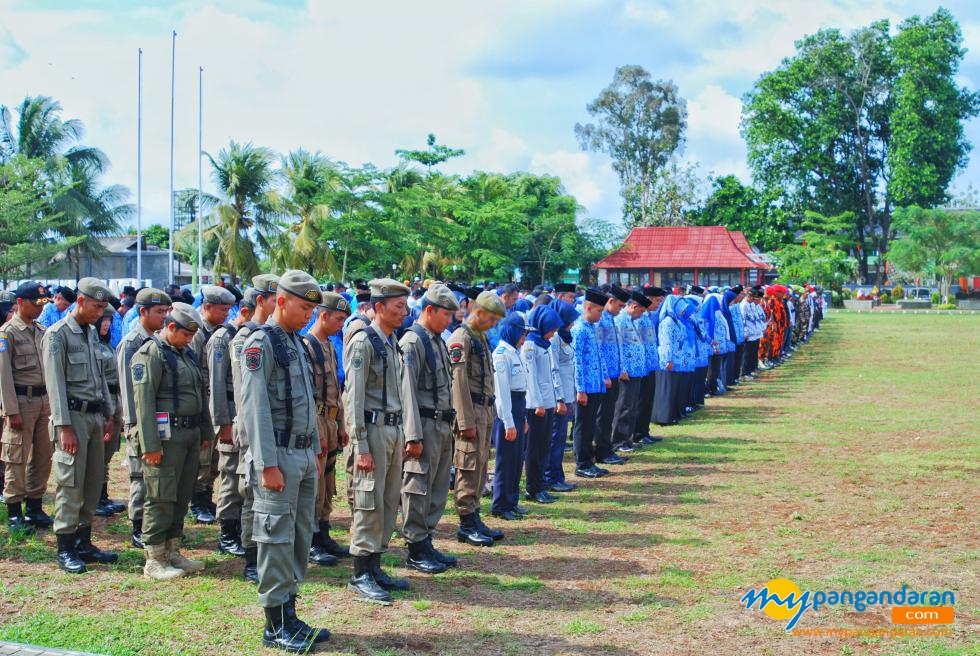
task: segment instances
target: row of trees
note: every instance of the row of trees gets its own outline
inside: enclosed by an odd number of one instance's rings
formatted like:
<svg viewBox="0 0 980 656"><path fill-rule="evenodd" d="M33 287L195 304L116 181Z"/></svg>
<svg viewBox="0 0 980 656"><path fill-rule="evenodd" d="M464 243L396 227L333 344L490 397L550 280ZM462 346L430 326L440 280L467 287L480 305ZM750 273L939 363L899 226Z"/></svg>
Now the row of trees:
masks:
<svg viewBox="0 0 980 656"><path fill-rule="evenodd" d="M732 175L711 179L707 192L695 166L679 165L677 157L684 143L686 104L672 81L655 81L638 65L618 68L612 83L586 108L596 122L574 127L583 148L607 153L620 177L626 226L694 224L721 225L743 231L752 244L775 255L781 266L800 272L804 262L822 262L815 271L832 266L831 280L849 276L851 270L868 281L872 254L877 255L876 283L882 284L891 242L905 233L892 221L897 207L932 208L950 203L950 182L966 162L971 146L964 134L963 122L980 114L980 95L957 85L956 75L965 54L959 24L947 10L940 9L924 19L917 16L904 20L894 32L886 19L849 33L825 28L796 42L796 53L759 78L743 99L742 133L747 145L753 184L744 184Z"/></svg>
<svg viewBox="0 0 980 656"><path fill-rule="evenodd" d="M560 280L569 268L585 272L618 238L610 224L597 220L578 220L581 209L556 177L523 173L508 174L477 172L465 177L440 172L437 165L465 153L438 143L431 133L425 150L396 150L402 163L386 171L369 164L357 168L301 148L280 157L267 148L233 142L209 158L217 194L203 196L200 215L204 217L205 263L218 272L246 278L264 269L303 268L321 279L347 280L386 274L466 280L488 279L509 280L518 269L524 281ZM189 262L196 260L196 222L177 235L177 248ZM194 207L197 192L189 192L179 201Z"/></svg>
<svg viewBox="0 0 980 656"><path fill-rule="evenodd" d="M397 151L401 164L386 171L369 164L357 168L301 148L280 157L267 148L233 142L209 158L216 194L199 197L191 190L177 200L204 223L204 266L243 279L270 268L302 267L322 279L348 280L382 274L460 279L511 279L517 270L526 281L560 280L570 268L583 273L621 237L611 225L596 219L580 219L581 209L554 176L476 172L466 177L439 172L438 165L465 152L442 145L430 134L426 149ZM83 126L77 119L62 120L60 104L49 98L27 98L14 110L0 108L0 278L7 279L43 274L44 264L63 255L78 265L80 258L104 253L98 238L120 233L134 212L125 187L100 183L110 163L102 151L82 144ZM196 221L174 236L178 257L196 264ZM170 236L163 226L149 226L146 231L147 241L166 247Z"/></svg>

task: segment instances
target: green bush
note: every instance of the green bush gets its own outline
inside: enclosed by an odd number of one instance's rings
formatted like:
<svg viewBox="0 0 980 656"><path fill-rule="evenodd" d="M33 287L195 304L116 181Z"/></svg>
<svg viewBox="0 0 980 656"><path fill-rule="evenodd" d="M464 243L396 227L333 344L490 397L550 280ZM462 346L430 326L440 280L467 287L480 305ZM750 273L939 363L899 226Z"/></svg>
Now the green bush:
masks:
<svg viewBox="0 0 980 656"><path fill-rule="evenodd" d="M935 309L944 310L953 310L957 309L957 304L948 303L944 304L939 304L935 306Z"/></svg>
<svg viewBox="0 0 980 656"><path fill-rule="evenodd" d="M853 293L851 289L845 287L841 290L841 294L842 300L849 300L853 297Z"/></svg>
<svg viewBox="0 0 980 656"><path fill-rule="evenodd" d="M891 292L891 297L897 302L905 297L905 290L901 284L896 284Z"/></svg>
<svg viewBox="0 0 980 656"><path fill-rule="evenodd" d="M940 296L938 291L936 292L932 292L930 297L931 301L934 305L938 305L940 301Z"/></svg>
<svg viewBox="0 0 980 656"><path fill-rule="evenodd" d="M881 304L890 304L891 302L891 297L888 291L885 292L880 295L879 299Z"/></svg>
<svg viewBox="0 0 980 656"><path fill-rule="evenodd" d="M841 293L835 291L831 293L831 306L834 308L838 308L843 307L843 301Z"/></svg>

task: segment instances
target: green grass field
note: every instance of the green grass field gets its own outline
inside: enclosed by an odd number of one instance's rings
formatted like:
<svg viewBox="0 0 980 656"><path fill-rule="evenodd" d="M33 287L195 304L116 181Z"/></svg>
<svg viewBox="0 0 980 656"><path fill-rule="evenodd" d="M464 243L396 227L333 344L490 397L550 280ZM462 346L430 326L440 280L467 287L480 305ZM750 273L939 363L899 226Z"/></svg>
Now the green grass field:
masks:
<svg viewBox="0 0 980 656"><path fill-rule="evenodd" d="M447 514L436 545L460 556L461 567L431 579L398 567L405 550L397 537L385 559L395 574L408 576L414 588L389 609L355 603L344 587L351 567L312 568L298 603L301 617L328 627L336 634L320 653L361 654L835 654L979 654L980 454L980 316L836 313L790 363L717 400L687 422L662 432L666 440L639 453L610 477L587 483L552 506L538 507L527 521L505 525L507 539L496 548L480 550L454 542L455 517ZM204 575L159 585L141 577L142 554L126 546L128 521L118 518L96 526L96 544L120 550L120 564L72 577L56 569L52 535L14 543L0 530L0 639L119 655L259 654L262 616L252 587L238 579L241 561L215 553L217 528L189 527L191 554L209 561ZM952 637L817 638L787 635L783 623L739 604L742 594L777 577L792 579L801 589L950 590L957 594ZM876 605L863 612L839 606L805 614L797 628L892 628L890 608ZM113 497L124 496L124 469L113 466ZM334 525L348 526L345 508Z"/></svg>

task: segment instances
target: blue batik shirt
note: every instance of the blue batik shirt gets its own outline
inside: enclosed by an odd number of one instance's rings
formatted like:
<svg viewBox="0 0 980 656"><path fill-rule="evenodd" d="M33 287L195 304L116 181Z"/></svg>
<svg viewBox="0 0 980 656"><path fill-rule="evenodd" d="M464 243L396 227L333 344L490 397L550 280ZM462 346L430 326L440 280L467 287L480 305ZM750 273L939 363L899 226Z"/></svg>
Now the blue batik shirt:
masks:
<svg viewBox="0 0 980 656"><path fill-rule="evenodd" d="M597 325L589 323L583 316L573 323L571 330L575 365L575 393L597 394L606 392L605 381L608 377L600 352Z"/></svg>
<svg viewBox="0 0 980 656"><path fill-rule="evenodd" d="M621 311L614 320L617 330L622 358L622 367L631 378L639 378L647 375L648 371L646 360L646 350L636 321L625 311Z"/></svg>
<svg viewBox="0 0 980 656"><path fill-rule="evenodd" d="M621 352L618 334L614 317L610 312L604 310L600 320L596 325L599 344L607 376L611 379L615 379L619 377L622 371L621 364Z"/></svg>
<svg viewBox="0 0 980 656"><path fill-rule="evenodd" d="M649 375L659 369L659 357L657 349L657 341L656 330L654 327L653 318L649 312L644 312L636 321L637 325L644 348L645 360L645 367Z"/></svg>

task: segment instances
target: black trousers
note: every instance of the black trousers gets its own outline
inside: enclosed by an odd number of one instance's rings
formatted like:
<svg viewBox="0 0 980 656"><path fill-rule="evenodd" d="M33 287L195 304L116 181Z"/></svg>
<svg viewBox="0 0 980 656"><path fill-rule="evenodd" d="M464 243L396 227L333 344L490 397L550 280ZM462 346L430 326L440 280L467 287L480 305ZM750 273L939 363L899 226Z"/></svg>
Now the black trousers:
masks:
<svg viewBox="0 0 980 656"><path fill-rule="evenodd" d="M678 372L658 370L655 375L655 384L656 388L652 416L653 422L663 426L675 422L678 418L676 411L678 393L683 374Z"/></svg>
<svg viewBox="0 0 980 656"><path fill-rule="evenodd" d="M758 369L759 340L754 340L745 342L743 369L744 374L752 374Z"/></svg>
<svg viewBox="0 0 980 656"><path fill-rule="evenodd" d="M638 402L638 407L633 432L634 439L650 435L650 425L653 412L653 407L656 389L656 374L659 372L652 372L645 376L642 380Z"/></svg>
<svg viewBox="0 0 980 656"><path fill-rule="evenodd" d="M705 401L706 381L706 377L708 366L697 367L692 374L693 380L691 388L690 401L687 405L704 405Z"/></svg>
<svg viewBox="0 0 980 656"><path fill-rule="evenodd" d="M599 393L589 393L587 397L587 403L576 407L573 426L573 442L577 468L586 469L595 464L595 451L594 444L597 433L597 422L598 412L603 400L609 394Z"/></svg>
<svg viewBox="0 0 980 656"><path fill-rule="evenodd" d="M537 416L533 410L528 409L526 413L529 430L525 458L525 484L527 493L533 495L546 490L544 476L551 439L551 432L554 415L554 407L546 410L544 416Z"/></svg>
<svg viewBox="0 0 980 656"><path fill-rule="evenodd" d="M706 388L708 393L715 395L720 394L719 385L719 378L721 374L721 360L722 356L719 354L714 354L710 356L707 372Z"/></svg>
<svg viewBox="0 0 980 656"><path fill-rule="evenodd" d="M742 376L743 370L742 366L744 360L745 342L737 345L736 350L733 355L733 360L729 369L729 384L735 383Z"/></svg>
<svg viewBox="0 0 980 656"><path fill-rule="evenodd" d="M678 420L683 416L685 408L692 403L695 384L695 372L683 372L679 374L680 380L678 386L678 392L675 398L675 416Z"/></svg>
<svg viewBox="0 0 980 656"><path fill-rule="evenodd" d="M620 382L618 396L616 401L614 427L612 441L614 445L631 442L636 424L636 416L639 409L639 400L642 387L645 377L639 377Z"/></svg>
<svg viewBox="0 0 980 656"><path fill-rule="evenodd" d="M602 402L598 411L595 447L595 457L598 462L610 456L613 455L612 440L613 425L615 420L615 411L620 382L617 378L612 380L612 385L603 396Z"/></svg>

